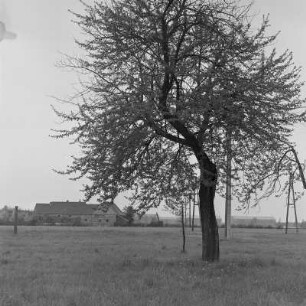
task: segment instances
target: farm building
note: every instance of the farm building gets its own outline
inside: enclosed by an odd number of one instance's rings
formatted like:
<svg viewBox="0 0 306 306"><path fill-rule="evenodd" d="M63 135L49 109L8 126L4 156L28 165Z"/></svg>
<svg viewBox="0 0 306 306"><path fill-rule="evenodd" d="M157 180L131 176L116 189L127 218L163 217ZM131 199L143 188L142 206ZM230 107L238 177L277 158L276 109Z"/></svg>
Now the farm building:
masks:
<svg viewBox="0 0 306 306"><path fill-rule="evenodd" d="M99 204L87 204L93 211L92 221L92 225L99 226L114 226L116 222L117 223L124 223L128 221L124 218L124 213L121 211L117 205L113 203L110 207L108 207L107 211L104 211Z"/></svg>
<svg viewBox="0 0 306 306"><path fill-rule="evenodd" d="M37 203L34 210L34 218L40 223L53 223L66 224L77 225L100 226L114 226L118 218L122 219L123 214L116 204L112 204L108 207L107 211L104 211L99 204L87 204L84 202L71 202L68 201L64 202L50 202L49 204Z"/></svg>

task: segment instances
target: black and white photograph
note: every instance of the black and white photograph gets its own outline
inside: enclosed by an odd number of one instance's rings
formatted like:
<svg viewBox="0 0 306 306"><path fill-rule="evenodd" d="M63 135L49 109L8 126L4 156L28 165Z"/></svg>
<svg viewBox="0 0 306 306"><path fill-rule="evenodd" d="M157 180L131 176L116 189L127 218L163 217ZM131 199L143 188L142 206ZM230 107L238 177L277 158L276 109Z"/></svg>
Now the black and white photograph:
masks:
<svg viewBox="0 0 306 306"><path fill-rule="evenodd" d="M306 306L306 0L0 0L0 306L247 306Z"/></svg>

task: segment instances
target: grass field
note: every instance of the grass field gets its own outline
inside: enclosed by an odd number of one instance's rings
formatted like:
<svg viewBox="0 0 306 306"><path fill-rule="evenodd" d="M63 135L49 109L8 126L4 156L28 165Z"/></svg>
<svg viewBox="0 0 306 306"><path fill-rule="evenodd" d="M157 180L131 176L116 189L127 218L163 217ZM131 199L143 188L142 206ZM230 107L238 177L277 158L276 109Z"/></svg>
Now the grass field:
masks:
<svg viewBox="0 0 306 306"><path fill-rule="evenodd" d="M12 227L0 227L0 305L22 306L35 305L73 306L110 305L227 305L306 305L306 232L284 234L281 230L234 230L232 240L228 241L221 238L221 258L218 263L206 264L201 261L201 236L198 228L195 232L187 232L187 253L181 253L181 233L179 228L89 228L45 227L19 227L18 234L14 236Z"/></svg>

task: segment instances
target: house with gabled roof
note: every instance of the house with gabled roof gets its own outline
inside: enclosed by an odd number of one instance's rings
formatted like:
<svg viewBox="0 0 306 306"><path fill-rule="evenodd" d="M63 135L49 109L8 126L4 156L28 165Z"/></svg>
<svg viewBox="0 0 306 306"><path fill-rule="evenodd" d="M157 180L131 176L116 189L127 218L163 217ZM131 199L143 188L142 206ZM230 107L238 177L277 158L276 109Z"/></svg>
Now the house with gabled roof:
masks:
<svg viewBox="0 0 306 306"><path fill-rule="evenodd" d="M73 202L67 201L65 202L51 202L47 204L43 203L36 203L34 210L34 217L38 223L45 223L75 225L102 226L114 226L118 218L124 214L122 212L116 204L111 204L106 211L102 207L100 204L88 204L85 202Z"/></svg>
<svg viewBox="0 0 306 306"><path fill-rule="evenodd" d="M123 220L124 218L124 214L119 208L116 204L112 203L113 204L107 205L107 210L104 209L106 205L92 204L88 204L93 210L94 211L92 219L92 225L97 226L112 226L118 223L122 224L122 220L126 222L127 222L127 220Z"/></svg>

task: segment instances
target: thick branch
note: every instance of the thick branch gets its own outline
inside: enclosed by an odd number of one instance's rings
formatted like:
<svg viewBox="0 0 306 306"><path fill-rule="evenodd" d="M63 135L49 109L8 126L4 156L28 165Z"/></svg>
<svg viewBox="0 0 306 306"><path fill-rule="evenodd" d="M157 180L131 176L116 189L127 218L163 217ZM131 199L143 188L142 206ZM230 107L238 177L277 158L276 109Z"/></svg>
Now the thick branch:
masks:
<svg viewBox="0 0 306 306"><path fill-rule="evenodd" d="M168 139L172 141L186 146L190 146L190 145L185 139L181 138L169 133L164 130L153 121L148 119L147 120L147 121L149 125L156 133L157 134Z"/></svg>

